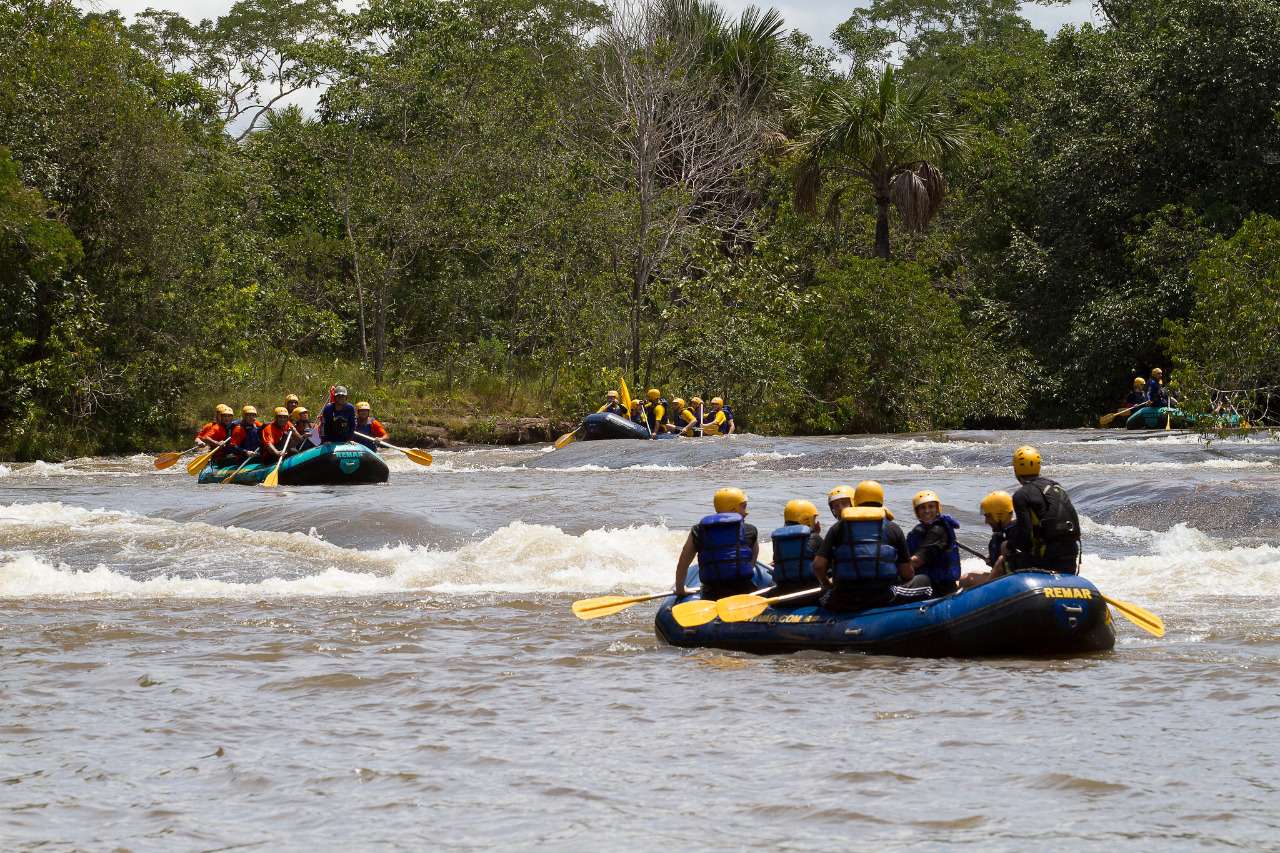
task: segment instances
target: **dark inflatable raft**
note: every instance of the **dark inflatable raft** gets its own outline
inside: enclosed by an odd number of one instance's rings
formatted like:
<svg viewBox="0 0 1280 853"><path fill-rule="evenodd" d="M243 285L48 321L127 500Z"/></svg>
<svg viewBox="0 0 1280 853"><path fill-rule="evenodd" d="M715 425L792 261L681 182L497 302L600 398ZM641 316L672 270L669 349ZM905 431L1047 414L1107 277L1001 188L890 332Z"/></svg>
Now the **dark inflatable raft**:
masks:
<svg viewBox="0 0 1280 853"><path fill-rule="evenodd" d="M648 429L616 414L608 413L595 413L585 417L580 427L583 433L581 440L632 439L650 440L650 435ZM655 438L678 438L673 434L659 433Z"/></svg>
<svg viewBox="0 0 1280 853"><path fill-rule="evenodd" d="M304 451L286 459L280 466L279 481L280 485L351 485L380 483L388 481L388 466L377 454L360 444L352 443L334 444L328 443ZM261 483L275 466L273 462L269 465L250 464L246 466L229 481L233 484L254 485ZM207 466L199 475L198 484L220 483L237 470L238 465L217 467Z"/></svg>
<svg viewBox="0 0 1280 853"><path fill-rule="evenodd" d="M717 648L758 653L780 653L809 649L929 657L999 655L1051 655L1105 651L1114 648L1115 635L1109 610L1097 589L1088 580L1074 575L1019 573L941 598L847 614L830 612L812 605L789 609L771 606L751 621L728 623L717 620L690 629L679 626L671 615L675 597L665 599L655 619L658 637L675 646Z"/></svg>

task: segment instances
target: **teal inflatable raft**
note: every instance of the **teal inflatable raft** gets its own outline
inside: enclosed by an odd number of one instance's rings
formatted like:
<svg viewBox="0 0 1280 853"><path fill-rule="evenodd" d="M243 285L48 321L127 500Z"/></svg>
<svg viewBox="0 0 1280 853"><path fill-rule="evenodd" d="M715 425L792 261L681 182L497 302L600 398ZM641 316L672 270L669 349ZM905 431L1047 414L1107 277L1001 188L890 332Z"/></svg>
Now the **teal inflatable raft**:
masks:
<svg viewBox="0 0 1280 853"><path fill-rule="evenodd" d="M378 454L357 443L332 444L328 443L304 451L286 459L280 466L279 481L280 485L343 485L381 483L388 480L388 467ZM229 482L233 484L254 485L261 483L275 466L251 463L236 473ZM236 471L237 465L215 467L211 464L199 473L198 484L220 483Z"/></svg>
<svg viewBox="0 0 1280 853"><path fill-rule="evenodd" d="M665 599L656 616L656 629L659 637L674 646L719 648L757 653L780 653L809 649L927 657L1002 655L1052 655L1107 651L1114 647L1115 635L1109 610L1099 591L1087 580L1075 575L1019 573L944 597L851 613L832 613L812 604L792 609L770 607L752 620L728 623L717 620L695 627L680 627L672 615L675 597ZM767 586L767 576L758 568L758 581Z"/></svg>

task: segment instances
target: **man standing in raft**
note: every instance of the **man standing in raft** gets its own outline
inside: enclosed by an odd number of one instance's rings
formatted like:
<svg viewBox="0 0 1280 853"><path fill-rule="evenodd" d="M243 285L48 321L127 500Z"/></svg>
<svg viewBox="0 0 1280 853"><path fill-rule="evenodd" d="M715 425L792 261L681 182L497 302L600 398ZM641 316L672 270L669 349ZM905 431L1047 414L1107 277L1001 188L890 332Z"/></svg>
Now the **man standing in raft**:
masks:
<svg viewBox="0 0 1280 853"><path fill-rule="evenodd" d="M338 385L334 388L332 401L324 405L319 424L321 443L343 443L351 440L356 418L355 407L348 402L348 392L345 386Z"/></svg>
<svg viewBox="0 0 1280 853"><path fill-rule="evenodd" d="M746 495L738 488L723 488L716 492L713 499L715 514L708 515L692 527L684 545L676 567L675 590L677 597L691 594L685 585L688 569L696 555L699 564L700 598L711 601L734 595L754 592L756 588L754 578L759 546L757 529L744 521L748 513Z"/></svg>
<svg viewBox="0 0 1280 853"><path fill-rule="evenodd" d="M911 564L915 575L906 586L910 588L932 587L932 596L947 595L957 590L960 577L960 558L955 531L960 525L950 514L941 514L940 498L932 491L922 491L912 501L919 523L906 538L911 555Z"/></svg>
<svg viewBox="0 0 1280 853"><path fill-rule="evenodd" d="M891 604L895 596L893 587L901 581L910 581L914 576L906 538L883 505L883 489L876 481L864 481L855 490L854 507L843 510L842 517L829 531L813 564L813 570L821 586L827 591L822 598L822 607L839 612L855 611Z"/></svg>
<svg viewBox="0 0 1280 853"><path fill-rule="evenodd" d="M1022 571L1056 572L1066 574L1077 574L1080 558L1080 525L1077 513L1066 490L1055 481L1040 476L1042 458L1035 448L1023 445L1014 452L1013 466L1021 487L1012 495L1012 506L1016 521L1008 531L1003 548L1006 573Z"/></svg>

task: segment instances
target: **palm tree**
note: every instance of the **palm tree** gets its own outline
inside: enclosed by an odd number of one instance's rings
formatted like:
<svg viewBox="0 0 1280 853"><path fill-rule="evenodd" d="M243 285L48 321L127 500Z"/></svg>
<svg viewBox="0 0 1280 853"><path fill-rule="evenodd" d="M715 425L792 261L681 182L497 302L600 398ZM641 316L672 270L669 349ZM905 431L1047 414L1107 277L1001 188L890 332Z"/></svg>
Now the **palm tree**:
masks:
<svg viewBox="0 0 1280 853"><path fill-rule="evenodd" d="M947 159L966 149L970 130L944 108L930 85L901 82L893 67L886 64L878 76L868 70L853 79L817 84L792 106L791 126L800 133L793 149L800 155L796 175L795 205L802 214L815 215L823 186L831 175L862 182L870 189L877 206L875 257L889 259L889 204L894 201L908 230L924 231L939 209L947 191L941 171L929 160ZM847 185L838 187L828 201L828 215L835 218Z"/></svg>

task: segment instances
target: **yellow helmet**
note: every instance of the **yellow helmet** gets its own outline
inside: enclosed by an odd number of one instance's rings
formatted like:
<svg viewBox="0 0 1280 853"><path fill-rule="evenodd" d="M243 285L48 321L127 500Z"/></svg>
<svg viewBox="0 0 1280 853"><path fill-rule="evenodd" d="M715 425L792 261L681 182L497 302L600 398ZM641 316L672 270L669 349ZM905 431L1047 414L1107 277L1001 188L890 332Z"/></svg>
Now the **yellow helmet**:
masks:
<svg viewBox="0 0 1280 853"><path fill-rule="evenodd" d="M723 399L719 397L715 397L710 401L711 405L716 405L723 406Z"/></svg>
<svg viewBox="0 0 1280 853"><path fill-rule="evenodd" d="M228 405L219 403L215 408L215 413L219 415L224 414L234 414L234 411Z"/></svg>
<svg viewBox="0 0 1280 853"><path fill-rule="evenodd" d="M703 403L702 397L697 396L692 397L690 402L694 405L698 405Z"/></svg>
<svg viewBox="0 0 1280 853"><path fill-rule="evenodd" d="M278 407L274 410L274 416L279 417L281 416L288 417L290 413L288 409L282 406Z"/></svg>
<svg viewBox="0 0 1280 853"><path fill-rule="evenodd" d="M611 390L606 393L606 398L618 398L619 392L615 390Z"/></svg>
<svg viewBox="0 0 1280 853"><path fill-rule="evenodd" d="M365 401L362 401L356 404L356 411L371 411L371 407L369 403Z"/></svg>
<svg viewBox="0 0 1280 853"><path fill-rule="evenodd" d="M293 410L293 416L299 418L303 415L310 415L309 410L304 407L300 405Z"/></svg>
<svg viewBox="0 0 1280 853"><path fill-rule="evenodd" d="M854 492L853 502L855 506L883 506L884 498L883 487L877 481L869 480L859 483Z"/></svg>
<svg viewBox="0 0 1280 853"><path fill-rule="evenodd" d="M673 405L674 406L681 409L685 408L687 404L683 398L677 398L672 401Z"/></svg>
<svg viewBox="0 0 1280 853"><path fill-rule="evenodd" d="M1157 378L1163 375L1162 369L1157 367L1153 369L1151 374L1152 378Z"/></svg>
<svg viewBox="0 0 1280 853"><path fill-rule="evenodd" d="M811 502L804 500L792 500L786 504L784 511L784 521L788 524L800 524L812 526L818 515L818 510Z"/></svg>
<svg viewBox="0 0 1280 853"><path fill-rule="evenodd" d="M913 509L918 510L920 506L926 503L934 502L939 504L939 511L941 508L940 498L932 491L925 490L917 494L913 499Z"/></svg>
<svg viewBox="0 0 1280 853"><path fill-rule="evenodd" d="M1141 377L1135 377L1133 385L1134 390L1138 390L1142 389L1145 385L1145 380Z"/></svg>
<svg viewBox="0 0 1280 853"><path fill-rule="evenodd" d="M851 501L855 500L855 490L851 487L847 485L841 485L832 490L829 494L828 501L829 505L838 499L845 498Z"/></svg>
<svg viewBox="0 0 1280 853"><path fill-rule="evenodd" d="M989 494L983 498L980 504L980 508L983 513L991 515L997 523L1004 524L1013 513L1013 505L1011 496L1006 491L997 491Z"/></svg>
<svg viewBox="0 0 1280 853"><path fill-rule="evenodd" d="M286 405L290 402L296 403L300 402L299 397L295 394L290 394L286 396L285 401Z"/></svg>
<svg viewBox="0 0 1280 853"><path fill-rule="evenodd" d="M632 399L630 404L632 409L638 409L642 407L642 402L638 399Z"/></svg>
<svg viewBox="0 0 1280 853"><path fill-rule="evenodd" d="M1013 463L1015 474L1019 476L1032 475L1039 475L1041 468L1041 456L1035 448L1030 446L1024 446L1019 448L1014 452Z"/></svg>
<svg viewBox="0 0 1280 853"><path fill-rule="evenodd" d="M716 512L723 513L736 512L739 506L747 501L747 497L741 489L730 487L719 489L714 495L713 504Z"/></svg>
<svg viewBox="0 0 1280 853"><path fill-rule="evenodd" d="M661 399L661 395L658 389L648 389L647 395L649 400L655 402Z"/></svg>
<svg viewBox="0 0 1280 853"><path fill-rule="evenodd" d="M242 408L242 415L257 415L257 411L255 407L251 405L247 405Z"/></svg>

